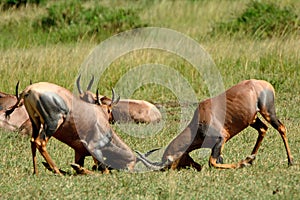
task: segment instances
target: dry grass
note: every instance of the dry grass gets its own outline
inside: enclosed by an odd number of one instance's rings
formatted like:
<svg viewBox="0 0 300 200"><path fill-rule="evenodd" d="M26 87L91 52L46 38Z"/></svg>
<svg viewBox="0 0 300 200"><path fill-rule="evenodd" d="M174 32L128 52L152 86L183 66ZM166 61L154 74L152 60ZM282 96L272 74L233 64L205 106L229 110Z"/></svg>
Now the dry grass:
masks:
<svg viewBox="0 0 300 200"><path fill-rule="evenodd" d="M283 144L279 135L274 129L270 128L253 166L238 170L216 170L208 167L208 153L204 150L198 150L192 153L192 157L204 166L202 172L197 172L192 169L176 171L137 173L132 174L114 171L111 175L81 176L71 176L58 177L45 170L41 163L43 158L38 154L40 176L31 176L32 170L31 155L29 138L21 137L16 133L0 130L0 144L1 148L0 169L0 199L62 199L89 199L94 198L117 199L251 199L299 199L299 188L300 176L299 172L300 142L298 134L300 115L299 98L300 83L299 79L300 41L298 34L284 40L277 38L259 41L252 41L248 39L237 39L226 36L221 36L211 40L204 34L209 30L212 23L223 18L230 18L231 14L239 11L250 1L160 1L150 5L141 15L143 20L150 22L154 26L171 28L187 35L201 43L212 57L222 76L225 88L229 87L244 79L257 78L268 80L274 85L277 92L277 110L279 118L285 123L288 129L288 137L296 165L292 167L287 167L287 160ZM16 81L20 80L22 89L28 84L30 79L34 82L43 81L53 82L72 90L75 79L84 60L97 44L91 40L76 42L69 44L52 44L40 45L28 44L24 49L18 40L9 48L0 49L0 91L14 93ZM207 97L207 87L203 81L203 77L188 63L183 59L169 53L156 50L145 50L130 53L116 60L103 75L99 84L101 92L110 95L110 89L127 71L143 64L152 63L158 63L170 66L186 78L196 93L199 100ZM167 116L165 127L157 134L148 138L142 138L132 137L122 131L116 126L113 127L133 149L144 150L167 145L175 135L178 127L179 109L171 106L166 103L177 101L176 97L169 89L152 84L138 89L134 94L133 98L142 98L165 106ZM248 156L255 143L257 133L249 127L225 145L224 156L226 163L235 162ZM73 162L74 156L72 149L52 138L47 149L59 167L72 173L69 163ZM32 18L44 12L40 7L11 12L0 13L0 17L9 20L1 23L7 23L11 20L21 23L23 17ZM276 1L285 6L292 2L300 9L299 0ZM89 158L85 166L91 168L92 162ZM108 4L108 0L103 3Z"/></svg>

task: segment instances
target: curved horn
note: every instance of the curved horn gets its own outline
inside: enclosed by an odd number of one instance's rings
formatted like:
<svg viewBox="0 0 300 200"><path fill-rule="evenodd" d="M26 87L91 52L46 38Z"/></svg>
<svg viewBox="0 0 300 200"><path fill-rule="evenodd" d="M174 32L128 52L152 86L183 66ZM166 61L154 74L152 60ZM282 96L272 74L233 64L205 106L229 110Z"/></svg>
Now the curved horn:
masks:
<svg viewBox="0 0 300 200"><path fill-rule="evenodd" d="M92 75L92 78L89 83L87 89L87 91L90 91L94 81L94 75Z"/></svg>
<svg viewBox="0 0 300 200"><path fill-rule="evenodd" d="M18 90L19 86L19 80L16 85L15 94L16 94L16 98L19 100Z"/></svg>
<svg viewBox="0 0 300 200"><path fill-rule="evenodd" d="M10 114L17 108L20 101L19 94L18 96L19 81L18 81L16 85L16 89L15 89L17 101L15 105L13 105L10 109L5 111L5 118L9 119Z"/></svg>
<svg viewBox="0 0 300 200"><path fill-rule="evenodd" d="M161 162L160 163L156 162L152 162L148 160L145 156L146 155L144 155L138 151L134 151L138 154L139 157L136 158L141 161L148 169L156 171L162 170L165 166L168 166L165 163Z"/></svg>
<svg viewBox="0 0 300 200"><path fill-rule="evenodd" d="M83 92L80 85L81 74L80 74L77 79L76 82L77 83L77 87L79 94L82 94Z"/></svg>
<svg viewBox="0 0 300 200"><path fill-rule="evenodd" d="M112 96L111 105L114 105L118 103L120 99L120 96L117 97L117 99L115 99L115 92L113 88L112 89Z"/></svg>
<svg viewBox="0 0 300 200"><path fill-rule="evenodd" d="M101 105L101 101L99 99L99 88L97 88L96 93L96 102L97 100L96 104Z"/></svg>
<svg viewBox="0 0 300 200"><path fill-rule="evenodd" d="M145 153L144 156L147 157L152 154L152 153L161 149L162 148L156 148L154 149L153 149Z"/></svg>

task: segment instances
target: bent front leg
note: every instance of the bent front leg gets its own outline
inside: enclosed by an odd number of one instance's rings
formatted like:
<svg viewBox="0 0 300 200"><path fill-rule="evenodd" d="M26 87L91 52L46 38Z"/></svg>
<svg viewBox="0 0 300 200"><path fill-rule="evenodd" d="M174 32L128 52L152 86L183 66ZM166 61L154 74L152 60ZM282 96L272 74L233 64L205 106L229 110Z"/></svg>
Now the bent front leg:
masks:
<svg viewBox="0 0 300 200"><path fill-rule="evenodd" d="M93 174L93 172L87 169L83 168L84 164L85 156L80 154L81 153L75 152L75 164L71 164L71 167L75 170L77 174L85 175L86 174Z"/></svg>
<svg viewBox="0 0 300 200"><path fill-rule="evenodd" d="M255 155L252 155L246 158L246 159L239 162L238 163L224 164L220 162L220 158L223 162L221 154L222 150L223 149L225 144L225 140L221 137L218 138L216 138L216 142L214 147L212 148L212 152L210 157L209 160L209 166L220 169L232 169L241 168L252 164L253 160L255 159Z"/></svg>
<svg viewBox="0 0 300 200"><path fill-rule="evenodd" d="M202 167L202 166L193 160L188 153L184 153L180 158L176 160L172 163L170 168L174 170L176 169L180 170L179 169L188 167L192 167L196 169L197 171L201 171Z"/></svg>
<svg viewBox="0 0 300 200"><path fill-rule="evenodd" d="M93 172L87 169L86 169L78 164L74 163L70 164L72 168L76 171L76 174L81 175L93 174Z"/></svg>

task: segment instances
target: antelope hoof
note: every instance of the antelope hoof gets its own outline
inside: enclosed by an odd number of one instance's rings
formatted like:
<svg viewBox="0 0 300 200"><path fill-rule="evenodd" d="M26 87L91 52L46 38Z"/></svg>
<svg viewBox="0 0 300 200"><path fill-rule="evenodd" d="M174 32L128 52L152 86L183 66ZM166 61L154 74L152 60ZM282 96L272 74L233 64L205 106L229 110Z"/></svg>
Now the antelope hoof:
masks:
<svg viewBox="0 0 300 200"><path fill-rule="evenodd" d="M92 172L86 169L75 163L72 163L70 164L72 168L76 171L77 174L81 175L92 174Z"/></svg>
<svg viewBox="0 0 300 200"><path fill-rule="evenodd" d="M252 165L252 164L255 159L255 154L251 154L253 155L247 156L245 160L241 161L240 166L240 168L246 167Z"/></svg>
<svg viewBox="0 0 300 200"><path fill-rule="evenodd" d="M254 160L255 160L256 156L257 155L253 154L249 156L247 156L245 160L251 165L252 165Z"/></svg>
<svg viewBox="0 0 300 200"><path fill-rule="evenodd" d="M216 163L219 164L223 164L223 157L220 155L217 159Z"/></svg>
<svg viewBox="0 0 300 200"><path fill-rule="evenodd" d="M288 163L288 166L290 166L294 165L294 161L293 158L291 158Z"/></svg>
<svg viewBox="0 0 300 200"><path fill-rule="evenodd" d="M54 173L56 173L50 166L47 162L42 162L42 164L43 164L45 168ZM68 173L64 171L60 169L59 169L59 173L63 175L66 175Z"/></svg>
<svg viewBox="0 0 300 200"><path fill-rule="evenodd" d="M92 170L95 171L99 171L103 174L110 174L110 169L106 167L104 167L100 165L99 166L97 165L93 165Z"/></svg>

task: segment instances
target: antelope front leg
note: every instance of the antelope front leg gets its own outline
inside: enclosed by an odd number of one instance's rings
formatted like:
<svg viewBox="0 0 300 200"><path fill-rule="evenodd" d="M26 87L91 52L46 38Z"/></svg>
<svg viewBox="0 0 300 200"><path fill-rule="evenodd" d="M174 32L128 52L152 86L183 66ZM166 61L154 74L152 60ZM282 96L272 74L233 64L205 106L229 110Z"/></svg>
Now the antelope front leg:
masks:
<svg viewBox="0 0 300 200"><path fill-rule="evenodd" d="M74 163L70 164L72 168L76 171L76 174L81 175L94 174L93 172L87 169L86 169L78 164Z"/></svg>
<svg viewBox="0 0 300 200"><path fill-rule="evenodd" d="M93 167L91 168L95 171L100 171L104 174L109 174L110 172L109 168L103 164L93 157L94 163Z"/></svg>
<svg viewBox="0 0 300 200"><path fill-rule="evenodd" d="M187 167L192 167L196 169L197 171L201 171L202 168L201 165L196 162L190 157L188 153L184 153L180 158L176 160L172 163L170 168L174 170L177 169L179 169Z"/></svg>
<svg viewBox="0 0 300 200"><path fill-rule="evenodd" d="M76 171L77 174L84 175L89 174L93 174L93 172L87 169L86 169L83 167L84 163L85 156L83 156L80 154L76 152L75 153L75 163L70 164L72 168Z"/></svg>
<svg viewBox="0 0 300 200"><path fill-rule="evenodd" d="M251 165L254 159L255 159L255 155L248 156L245 160L239 161L241 162L228 164L219 163L221 158L221 152L224 147L225 143L225 140L222 138L217 138L215 145L212 149L212 151L211 155L209 159L209 165L216 168L221 169L233 169L240 168Z"/></svg>

